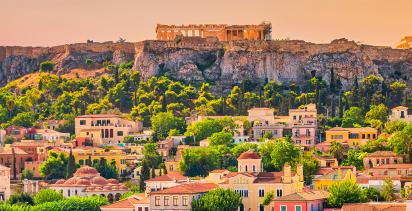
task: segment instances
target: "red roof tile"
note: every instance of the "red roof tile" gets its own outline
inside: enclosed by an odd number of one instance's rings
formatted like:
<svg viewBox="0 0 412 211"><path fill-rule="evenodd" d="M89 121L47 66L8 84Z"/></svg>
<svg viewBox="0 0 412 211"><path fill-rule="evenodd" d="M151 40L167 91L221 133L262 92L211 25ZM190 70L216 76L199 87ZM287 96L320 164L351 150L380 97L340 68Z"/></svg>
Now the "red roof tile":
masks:
<svg viewBox="0 0 412 211"><path fill-rule="evenodd" d="M325 199L328 197L328 192L324 191L305 191L303 192L299 192L287 195L280 198L274 199L274 201L311 201Z"/></svg>
<svg viewBox="0 0 412 211"><path fill-rule="evenodd" d="M152 194L188 194L199 193L203 193L207 192L211 190L219 187L217 184L213 183L188 183L184 184L165 189L155 192L149 193Z"/></svg>
<svg viewBox="0 0 412 211"><path fill-rule="evenodd" d="M239 159L261 159L260 155L258 153L254 152L251 152L247 151L249 152L245 152L241 154L238 158Z"/></svg>
<svg viewBox="0 0 412 211"><path fill-rule="evenodd" d="M147 180L144 182L149 182L162 181L166 181L183 180L189 180L189 178L177 172L170 172L170 173L160 176Z"/></svg>

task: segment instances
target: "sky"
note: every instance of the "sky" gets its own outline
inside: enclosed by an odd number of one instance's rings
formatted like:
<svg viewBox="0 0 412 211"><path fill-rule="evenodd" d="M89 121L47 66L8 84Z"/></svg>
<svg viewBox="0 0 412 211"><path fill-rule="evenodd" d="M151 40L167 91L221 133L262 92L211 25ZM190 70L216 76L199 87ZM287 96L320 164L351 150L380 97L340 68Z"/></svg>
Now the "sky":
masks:
<svg viewBox="0 0 412 211"><path fill-rule="evenodd" d="M258 24L264 21L272 22L272 37L276 39L296 39L319 43L328 43L334 39L345 38L366 44L386 46L395 46L403 36L412 35L412 0L206 0L200 1L192 0L27 0L0 0L0 46L51 46L72 43L80 43L90 39L96 42L115 41L121 37L130 42L135 42L147 39L155 39L155 28L157 24Z"/></svg>

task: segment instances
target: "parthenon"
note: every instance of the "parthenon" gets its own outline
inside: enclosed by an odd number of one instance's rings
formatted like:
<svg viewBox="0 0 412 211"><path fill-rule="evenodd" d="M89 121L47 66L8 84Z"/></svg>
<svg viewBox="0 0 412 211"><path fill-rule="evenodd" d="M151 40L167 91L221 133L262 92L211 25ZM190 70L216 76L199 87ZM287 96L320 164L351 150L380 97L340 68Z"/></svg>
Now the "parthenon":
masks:
<svg viewBox="0 0 412 211"><path fill-rule="evenodd" d="M237 25L215 24L206 24L196 25L192 24L188 25L166 25L158 24L156 28L156 32L157 40L162 40L166 41L171 40L175 40L177 36L192 37L199 37L203 38L212 37L216 37L220 41L245 40L271 40L271 23L264 22L258 25Z"/></svg>

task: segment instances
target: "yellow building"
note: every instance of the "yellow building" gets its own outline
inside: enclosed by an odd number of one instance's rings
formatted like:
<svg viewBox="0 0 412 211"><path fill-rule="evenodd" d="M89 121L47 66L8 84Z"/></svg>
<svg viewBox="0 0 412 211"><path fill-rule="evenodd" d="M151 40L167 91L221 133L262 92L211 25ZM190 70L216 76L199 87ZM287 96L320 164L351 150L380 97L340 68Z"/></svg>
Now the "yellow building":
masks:
<svg viewBox="0 0 412 211"><path fill-rule="evenodd" d="M115 161L116 167L119 174L123 173L127 170L126 153L120 150L112 150L106 151L105 149L93 147L88 147L90 148L80 149L73 149L72 152L76 163L79 163L80 166L87 165L88 165L90 161L89 162L90 159L93 165L99 162L101 158L104 158L109 164L113 161Z"/></svg>
<svg viewBox="0 0 412 211"><path fill-rule="evenodd" d="M349 128L335 127L326 131L326 142L347 142L349 146L355 146L364 145L367 141L376 139L378 135L378 133L377 129L369 127L353 128Z"/></svg>
<svg viewBox="0 0 412 211"><path fill-rule="evenodd" d="M302 191L303 189L303 165L298 165L296 172L292 172L290 165L285 165L282 172L263 172L262 165L262 158L256 152L245 152L240 155L238 159L238 172L231 172L220 170L212 171L210 175L206 179L206 181L211 181L218 184L221 188L229 188L240 194L242 198L242 203L239 210L273 210L273 204L265 206L261 205L262 200L268 192L273 192L275 197L281 197L290 194Z"/></svg>
<svg viewBox="0 0 412 211"><path fill-rule="evenodd" d="M352 180L356 183L356 168L352 166L338 166L333 168L333 171L319 177L313 179L314 186L314 190L323 190L327 191L330 187L333 184L340 181L348 180Z"/></svg>

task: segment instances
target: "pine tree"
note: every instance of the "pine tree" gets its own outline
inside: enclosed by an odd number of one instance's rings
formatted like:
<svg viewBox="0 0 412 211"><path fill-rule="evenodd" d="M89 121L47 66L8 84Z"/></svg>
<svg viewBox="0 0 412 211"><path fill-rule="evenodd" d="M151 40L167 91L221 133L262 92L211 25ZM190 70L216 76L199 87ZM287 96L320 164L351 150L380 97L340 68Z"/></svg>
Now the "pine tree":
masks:
<svg viewBox="0 0 412 211"><path fill-rule="evenodd" d="M148 179L149 179L150 175L150 170L148 166L148 164L146 160L144 160L143 159L142 164L140 175L140 190L144 190L145 189L145 185L144 181Z"/></svg>
<svg viewBox="0 0 412 211"><path fill-rule="evenodd" d="M73 174L75 170L75 159L72 153L72 149L70 149L69 157L66 169L66 178L70 178L73 177Z"/></svg>

